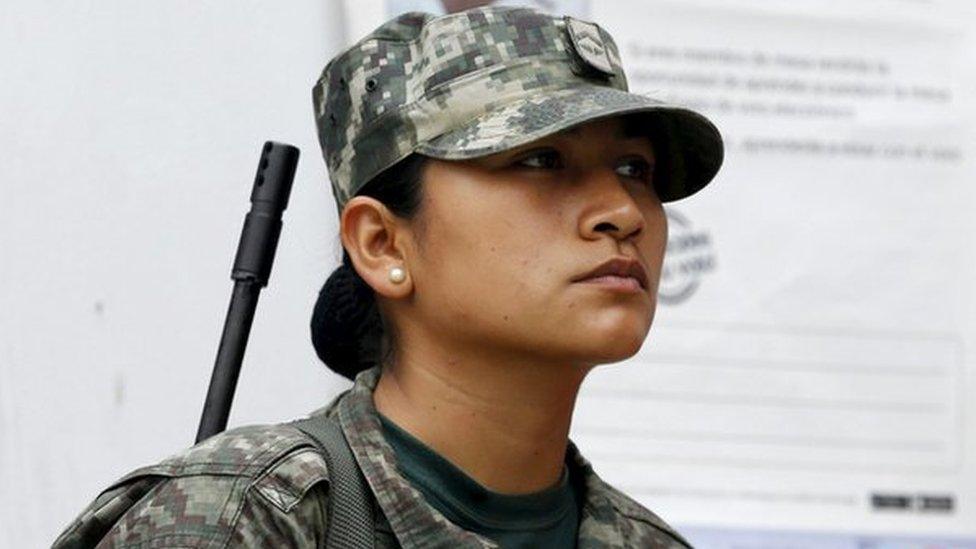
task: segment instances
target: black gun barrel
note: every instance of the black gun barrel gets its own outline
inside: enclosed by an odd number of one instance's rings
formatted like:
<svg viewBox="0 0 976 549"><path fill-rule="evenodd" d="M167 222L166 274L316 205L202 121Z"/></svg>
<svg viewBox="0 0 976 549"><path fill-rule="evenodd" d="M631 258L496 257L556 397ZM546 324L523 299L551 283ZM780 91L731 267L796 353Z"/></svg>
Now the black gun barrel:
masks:
<svg viewBox="0 0 976 549"><path fill-rule="evenodd" d="M287 206L299 155L299 149L290 145L269 141L264 144L250 198L252 208L246 215L231 274L234 286L196 439L199 442L225 430L260 292L268 282L282 226L282 215Z"/></svg>

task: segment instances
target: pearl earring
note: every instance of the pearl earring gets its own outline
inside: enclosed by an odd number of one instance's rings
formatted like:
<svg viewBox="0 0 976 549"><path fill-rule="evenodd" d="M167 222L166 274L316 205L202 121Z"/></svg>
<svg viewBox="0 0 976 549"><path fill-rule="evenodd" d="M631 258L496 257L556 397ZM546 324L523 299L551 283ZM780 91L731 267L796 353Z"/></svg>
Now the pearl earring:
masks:
<svg viewBox="0 0 976 549"><path fill-rule="evenodd" d="M392 267L389 272L389 278L392 282L396 283L400 283L404 281L406 277L406 273L405 270L399 267Z"/></svg>

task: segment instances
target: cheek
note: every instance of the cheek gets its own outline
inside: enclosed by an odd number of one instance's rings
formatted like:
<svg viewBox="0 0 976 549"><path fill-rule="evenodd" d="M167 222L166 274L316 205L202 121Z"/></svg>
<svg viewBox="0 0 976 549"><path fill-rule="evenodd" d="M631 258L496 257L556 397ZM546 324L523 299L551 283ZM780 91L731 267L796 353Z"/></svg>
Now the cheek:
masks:
<svg viewBox="0 0 976 549"><path fill-rule="evenodd" d="M443 243L447 254L441 257L449 257L452 268L470 289L478 288L483 295L491 295L501 298L509 294L523 293L538 282L533 281L541 275L540 271L553 268L545 264L546 240L540 234L525 227L519 222L497 214L484 217L470 216L470 220L479 219L483 222L452 229L451 234L444 235Z"/></svg>
<svg viewBox="0 0 976 549"><path fill-rule="evenodd" d="M432 222L425 245L424 293L437 302L429 302L431 314L447 314L446 321L470 320L475 316L485 322L514 322L523 315L529 301L543 298L555 275L553 261L546 259L552 248L553 235L545 234L546 221L530 211L524 201L519 208L488 199L477 202L458 202L479 205L452 209Z"/></svg>

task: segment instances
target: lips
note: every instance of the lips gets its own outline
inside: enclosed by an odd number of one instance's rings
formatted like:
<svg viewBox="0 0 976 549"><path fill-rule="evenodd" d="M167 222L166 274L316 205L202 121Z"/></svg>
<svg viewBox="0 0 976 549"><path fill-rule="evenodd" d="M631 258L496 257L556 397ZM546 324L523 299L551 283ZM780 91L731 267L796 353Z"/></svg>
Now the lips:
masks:
<svg viewBox="0 0 976 549"><path fill-rule="evenodd" d="M615 257L603 263L592 270L573 280L573 282L578 282L603 276L608 276L631 277L636 279L642 288L646 290L648 281L646 272L640 262L634 259L623 257Z"/></svg>

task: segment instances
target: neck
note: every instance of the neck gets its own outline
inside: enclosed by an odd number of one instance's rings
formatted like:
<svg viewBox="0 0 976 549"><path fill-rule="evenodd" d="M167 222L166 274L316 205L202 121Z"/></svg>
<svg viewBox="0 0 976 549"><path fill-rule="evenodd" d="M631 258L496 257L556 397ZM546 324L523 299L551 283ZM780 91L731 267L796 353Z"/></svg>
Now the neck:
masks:
<svg viewBox="0 0 976 549"><path fill-rule="evenodd" d="M562 473L572 415L579 388L589 368L582 365L560 364L490 353L483 349L463 355L437 345L415 346L410 350L403 350L396 364L385 367L373 395L375 408L488 489L503 494L524 494L543 490L557 484Z"/></svg>

